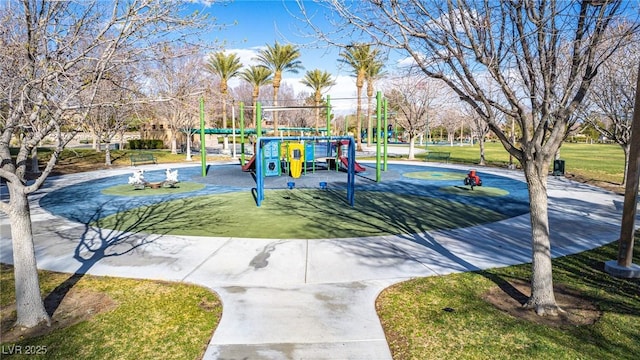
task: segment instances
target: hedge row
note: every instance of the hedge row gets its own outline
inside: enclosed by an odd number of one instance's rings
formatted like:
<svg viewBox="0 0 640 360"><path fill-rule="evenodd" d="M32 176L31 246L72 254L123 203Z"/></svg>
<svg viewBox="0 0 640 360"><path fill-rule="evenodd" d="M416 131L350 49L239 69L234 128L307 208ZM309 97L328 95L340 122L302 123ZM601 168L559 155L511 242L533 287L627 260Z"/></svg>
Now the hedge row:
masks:
<svg viewBox="0 0 640 360"><path fill-rule="evenodd" d="M129 145L129 148L133 150L142 149L160 149L164 148L164 144L162 140L154 139L133 139L128 141Z"/></svg>

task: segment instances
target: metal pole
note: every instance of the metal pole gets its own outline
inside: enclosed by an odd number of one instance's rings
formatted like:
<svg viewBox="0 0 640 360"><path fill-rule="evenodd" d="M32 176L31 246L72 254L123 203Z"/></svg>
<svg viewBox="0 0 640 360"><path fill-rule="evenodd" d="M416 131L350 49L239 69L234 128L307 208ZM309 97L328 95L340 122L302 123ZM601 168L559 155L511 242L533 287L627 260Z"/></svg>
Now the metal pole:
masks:
<svg viewBox="0 0 640 360"><path fill-rule="evenodd" d="M347 195L347 200L352 208L355 204L355 165L356 145L354 139L349 137L348 156L348 166Z"/></svg>
<svg viewBox="0 0 640 360"><path fill-rule="evenodd" d="M239 118L240 124L240 133L241 139L240 137L241 145L241 165L244 166L245 162L245 134L244 113L244 102L240 102L239 105L240 114Z"/></svg>
<svg viewBox="0 0 640 360"><path fill-rule="evenodd" d="M188 131L185 131L186 137L186 142L187 148L185 149L186 151L186 161L192 161L191 146L191 135L192 137L191 127L190 127L186 129Z"/></svg>
<svg viewBox="0 0 640 360"><path fill-rule="evenodd" d="M326 110L326 125L327 131L326 136L331 136L331 127L330 123L331 119L331 112L330 95L327 95L326 98L327 103Z"/></svg>
<svg viewBox="0 0 640 360"><path fill-rule="evenodd" d="M635 224L636 211L637 207L638 189L640 181L640 175L639 171L640 167L640 75L637 80L636 93L633 115L629 156L629 160L627 168L627 179L623 209L623 213L617 260L617 265L625 267L630 267L632 263L633 255Z"/></svg>
<svg viewBox="0 0 640 360"><path fill-rule="evenodd" d="M380 135L382 115L381 108L381 93L379 90L376 94L376 118L377 124L376 133L377 131L376 138L376 182L380 182L381 178L381 142Z"/></svg>
<svg viewBox="0 0 640 360"><path fill-rule="evenodd" d="M256 136L261 138L262 134L261 127L262 113L261 115L262 110L261 103L257 101L255 110L256 126Z"/></svg>
<svg viewBox="0 0 640 360"><path fill-rule="evenodd" d="M235 100L232 100L232 137L233 135L232 142L233 149L232 152L232 158L236 160L236 142L235 113Z"/></svg>
<svg viewBox="0 0 640 360"><path fill-rule="evenodd" d="M204 98L200 98L200 134L201 156L202 176L205 177L206 175L206 158L205 135L205 128L204 105Z"/></svg>
<svg viewBox="0 0 640 360"><path fill-rule="evenodd" d="M384 115L383 119L384 125L383 124L384 131L384 151L383 162L384 164L383 171L387 171L388 169L388 129L388 111L387 105L388 107L388 103L387 98L383 99Z"/></svg>
<svg viewBox="0 0 640 360"><path fill-rule="evenodd" d="M259 208L264 197L263 193L264 191L264 182L262 166L262 159L261 142L262 139L259 135L256 140L255 149L255 160L254 162L256 170L256 203Z"/></svg>

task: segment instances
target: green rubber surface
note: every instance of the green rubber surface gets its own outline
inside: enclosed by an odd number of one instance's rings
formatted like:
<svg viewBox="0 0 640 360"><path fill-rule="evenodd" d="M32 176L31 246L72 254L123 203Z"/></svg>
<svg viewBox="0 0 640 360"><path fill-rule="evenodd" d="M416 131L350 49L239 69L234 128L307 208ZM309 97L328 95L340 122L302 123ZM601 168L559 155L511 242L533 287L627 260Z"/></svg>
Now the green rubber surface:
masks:
<svg viewBox="0 0 640 360"><path fill-rule="evenodd" d="M253 196L246 191L212 195L175 200L137 208L115 214L99 220L95 225L105 228L147 233L181 235L226 237L300 239L345 238L418 233L433 230L466 227L503 220L507 216L482 208L440 199L387 192L359 191L356 195L356 206L352 208L345 202L345 192L337 190L295 189L291 190L267 190L261 207L257 207Z"/></svg>
<svg viewBox="0 0 640 360"><path fill-rule="evenodd" d="M453 186L443 187L439 190L453 195L470 196L475 196L494 197L505 196L509 194L508 191L500 188L484 186L475 186L472 191L471 186L463 185L459 186Z"/></svg>
<svg viewBox="0 0 640 360"><path fill-rule="evenodd" d="M416 179L427 180L459 180L463 181L466 176L467 175L459 173L453 172L427 171L420 171L418 172L412 172L404 173L403 176Z"/></svg>

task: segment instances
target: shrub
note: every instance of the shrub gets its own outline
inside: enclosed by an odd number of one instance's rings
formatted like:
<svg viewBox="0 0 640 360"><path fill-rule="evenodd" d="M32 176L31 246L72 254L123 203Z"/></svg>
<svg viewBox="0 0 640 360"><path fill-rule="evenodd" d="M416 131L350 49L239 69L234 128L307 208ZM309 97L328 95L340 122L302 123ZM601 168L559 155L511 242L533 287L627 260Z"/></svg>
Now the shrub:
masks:
<svg viewBox="0 0 640 360"><path fill-rule="evenodd" d="M132 150L149 149L160 149L164 148L164 144L162 140L156 139L132 139L128 141L129 145L128 147Z"/></svg>

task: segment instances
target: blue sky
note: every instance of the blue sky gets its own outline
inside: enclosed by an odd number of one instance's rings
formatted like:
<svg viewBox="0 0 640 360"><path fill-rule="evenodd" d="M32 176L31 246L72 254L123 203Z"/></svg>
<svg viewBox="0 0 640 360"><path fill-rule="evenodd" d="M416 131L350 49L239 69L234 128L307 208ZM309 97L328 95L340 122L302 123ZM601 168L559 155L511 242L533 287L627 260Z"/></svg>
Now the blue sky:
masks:
<svg viewBox="0 0 640 360"><path fill-rule="evenodd" d="M323 47L312 44L313 39L303 36L307 24L295 18L299 10L297 2L293 0L237 0L227 3L215 3L211 5L196 4L192 6L216 18L216 24L228 24L227 28L221 31L217 31L210 36L224 43L224 50L238 53L243 64L248 65L254 63L252 59L260 48L276 42L299 45L301 53L301 62L305 69L297 74L285 73L283 77L283 81L293 86L296 92L305 91L311 91L299 82L306 71L316 69L325 70L332 74L338 83L327 92L332 98L355 97L355 81L348 68L343 68L338 62L340 49ZM304 2L308 12L316 12L322 9L310 2Z"/></svg>

